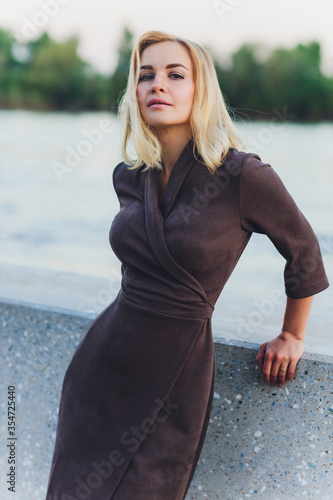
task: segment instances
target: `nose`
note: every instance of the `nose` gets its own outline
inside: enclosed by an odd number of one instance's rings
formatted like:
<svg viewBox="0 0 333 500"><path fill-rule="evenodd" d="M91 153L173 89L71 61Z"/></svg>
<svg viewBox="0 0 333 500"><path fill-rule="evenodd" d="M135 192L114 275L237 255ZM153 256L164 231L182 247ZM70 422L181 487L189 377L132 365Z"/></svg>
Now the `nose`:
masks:
<svg viewBox="0 0 333 500"><path fill-rule="evenodd" d="M151 87L151 91L154 92L161 91L159 92L164 92L165 88L165 85L163 81L163 78L161 77L157 78L156 75L154 79L152 82Z"/></svg>

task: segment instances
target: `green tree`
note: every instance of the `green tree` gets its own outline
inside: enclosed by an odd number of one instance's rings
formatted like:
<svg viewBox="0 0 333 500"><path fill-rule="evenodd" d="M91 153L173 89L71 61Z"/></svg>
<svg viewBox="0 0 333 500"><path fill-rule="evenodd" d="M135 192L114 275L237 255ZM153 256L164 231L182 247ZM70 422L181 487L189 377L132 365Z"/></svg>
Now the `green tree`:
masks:
<svg viewBox="0 0 333 500"><path fill-rule="evenodd" d="M320 51L320 45L316 42L312 42L307 45L298 44L295 48L291 49L280 48L275 50L263 66L264 84L266 99L270 100L272 106L279 108L287 106L289 111L296 114L298 120L310 120L319 119L324 109L324 105L325 79L321 72L320 65L321 60Z"/></svg>
<svg viewBox="0 0 333 500"><path fill-rule="evenodd" d="M12 54L12 50L14 42L14 39L10 33L4 30L0 29L0 101L3 107L7 107L10 99L10 94L12 85L12 81L11 72L15 65L15 61Z"/></svg>
<svg viewBox="0 0 333 500"><path fill-rule="evenodd" d="M58 43L52 40L47 40L42 34L42 39L35 42L32 61L31 65L27 74L26 83L30 95L39 96L41 102L45 103L47 107L51 107L55 109L67 109L74 110L79 109L82 105L82 97L84 94L84 82L90 67L88 63L84 62L77 54L78 41L77 37L73 37L62 43Z"/></svg>
<svg viewBox="0 0 333 500"><path fill-rule="evenodd" d="M125 27L123 33L119 46L118 51L118 60L116 68L109 80L109 93L110 105L115 113L118 109L119 102L122 94L126 87L129 68L130 59L133 46L132 42L133 38L133 35L129 28Z"/></svg>
<svg viewBox="0 0 333 500"><path fill-rule="evenodd" d="M230 108L231 112L240 117L252 116L258 118L262 118L262 112L266 111L266 103L263 99L263 88L264 84L263 79L261 63L259 61L257 53L260 45L254 44L243 44L232 56L231 67L226 69L220 66L216 67L220 87Z"/></svg>
<svg viewBox="0 0 333 500"><path fill-rule="evenodd" d="M76 110L87 109L95 110L103 109L117 112L120 99L126 87L133 42L133 35L129 28L125 26L119 43L117 65L111 76L98 74L91 65L81 59L78 54L78 38L74 36L61 43L56 42L45 32L35 40L27 42L17 42L9 32L0 28L0 108L22 108ZM266 119L274 115L274 107L282 111L286 107L288 112L296 115L296 120L303 121L333 119L333 77L325 76L321 71L321 50L318 42L314 41L306 45L300 44L291 49L277 48L269 54L263 63L259 56L260 45L245 44L232 54L230 66L219 64L213 49L205 47L212 55L220 86L230 112L234 116Z"/></svg>

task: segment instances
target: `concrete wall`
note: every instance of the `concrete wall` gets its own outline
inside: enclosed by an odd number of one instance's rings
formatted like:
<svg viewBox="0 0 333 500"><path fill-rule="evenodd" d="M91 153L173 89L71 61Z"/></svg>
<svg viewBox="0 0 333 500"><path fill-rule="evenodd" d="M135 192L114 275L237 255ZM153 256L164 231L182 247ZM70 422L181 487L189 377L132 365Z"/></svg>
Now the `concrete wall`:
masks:
<svg viewBox="0 0 333 500"><path fill-rule="evenodd" d="M270 386L263 382L255 361L258 344L215 339L216 379L215 394L209 429L188 496L188 500L210 499L241 499L250 498L267 499L312 498L333 499L333 467L332 463L333 411L332 357L305 353L298 364L295 378L282 388ZM0 405L1 413L0 430L4 451L7 438L7 387L15 384L17 400L17 478L15 498L19 500L44 500L54 443L61 386L64 373L76 346L87 330L94 316L61 309L52 309L6 300L0 302L1 328L0 344L1 398ZM0 453L0 496L2 500L13 499L15 494L8 492L6 483L7 463L7 451Z"/></svg>

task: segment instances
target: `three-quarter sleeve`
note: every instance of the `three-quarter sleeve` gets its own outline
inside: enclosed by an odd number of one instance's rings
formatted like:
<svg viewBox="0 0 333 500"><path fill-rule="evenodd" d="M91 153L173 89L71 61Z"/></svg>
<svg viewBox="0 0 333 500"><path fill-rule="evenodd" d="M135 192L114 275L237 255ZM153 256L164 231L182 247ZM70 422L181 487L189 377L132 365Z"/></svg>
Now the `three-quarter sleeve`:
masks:
<svg viewBox="0 0 333 500"><path fill-rule="evenodd" d="M265 234L269 237L279 252L286 260L284 272L285 294L292 298L303 298L318 293L327 288L329 284L324 267L318 240L310 225L289 193L278 175L270 165L262 162L258 155L249 153L244 159L239 181L240 211L240 222L243 229L249 232L255 232Z"/></svg>

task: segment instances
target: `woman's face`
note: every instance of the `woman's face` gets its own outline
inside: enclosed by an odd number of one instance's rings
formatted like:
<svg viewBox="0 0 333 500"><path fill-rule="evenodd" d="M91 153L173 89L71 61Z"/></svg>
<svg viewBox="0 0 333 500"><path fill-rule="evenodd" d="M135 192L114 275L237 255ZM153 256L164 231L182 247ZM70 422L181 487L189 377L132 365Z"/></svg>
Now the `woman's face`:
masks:
<svg viewBox="0 0 333 500"><path fill-rule="evenodd" d="M188 128L193 104L194 86L192 60L186 48L181 44L176 42L166 41L153 44L144 49L141 55L140 73L136 93L141 114L144 121L155 129L173 126L183 126ZM153 99L162 100L167 104L150 104Z"/></svg>

